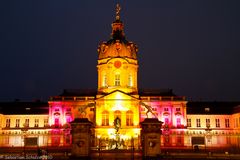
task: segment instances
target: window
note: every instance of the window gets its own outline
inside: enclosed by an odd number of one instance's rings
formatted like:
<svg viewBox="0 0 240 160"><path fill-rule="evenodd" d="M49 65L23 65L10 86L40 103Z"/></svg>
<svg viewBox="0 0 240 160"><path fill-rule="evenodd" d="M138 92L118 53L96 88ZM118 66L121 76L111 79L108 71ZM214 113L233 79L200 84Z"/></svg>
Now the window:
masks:
<svg viewBox="0 0 240 160"><path fill-rule="evenodd" d="M107 111L103 111L102 114L102 126L108 126L109 124L109 112Z"/></svg>
<svg viewBox="0 0 240 160"><path fill-rule="evenodd" d="M39 119L35 119L35 122L34 127L38 127L39 125Z"/></svg>
<svg viewBox="0 0 240 160"><path fill-rule="evenodd" d="M240 124L240 117L238 117L238 120Z"/></svg>
<svg viewBox="0 0 240 160"><path fill-rule="evenodd" d="M20 119L16 119L16 128L19 128L20 126Z"/></svg>
<svg viewBox="0 0 240 160"><path fill-rule="evenodd" d="M152 109L153 111L157 111L157 108L153 107Z"/></svg>
<svg viewBox="0 0 240 160"><path fill-rule="evenodd" d="M169 123L169 119L167 118L164 119L165 125L168 125Z"/></svg>
<svg viewBox="0 0 240 160"><path fill-rule="evenodd" d="M116 74L115 77L115 86L120 86L120 74Z"/></svg>
<svg viewBox="0 0 240 160"><path fill-rule="evenodd" d="M178 134L176 138L177 144L178 145L182 145L182 137L179 135Z"/></svg>
<svg viewBox="0 0 240 160"><path fill-rule="evenodd" d="M59 127L60 124L59 119L60 118L56 118L55 117L54 122L55 127Z"/></svg>
<svg viewBox="0 0 240 160"><path fill-rule="evenodd" d="M235 118L235 127L238 127L238 120L239 119Z"/></svg>
<svg viewBox="0 0 240 160"><path fill-rule="evenodd" d="M226 136L226 142L227 144L231 144L231 137L230 136Z"/></svg>
<svg viewBox="0 0 240 160"><path fill-rule="evenodd" d="M210 119L206 119L206 127L209 128L210 126Z"/></svg>
<svg viewBox="0 0 240 160"><path fill-rule="evenodd" d="M181 127L181 118L177 118L176 120L177 122L177 126L178 128Z"/></svg>
<svg viewBox="0 0 240 160"><path fill-rule="evenodd" d="M71 116L66 116L66 123L70 123L71 121Z"/></svg>
<svg viewBox="0 0 240 160"><path fill-rule="evenodd" d="M59 108L55 108L55 112L59 112Z"/></svg>
<svg viewBox="0 0 240 160"><path fill-rule="evenodd" d="M114 113L114 121L118 116L121 120L121 112L118 110L117 109Z"/></svg>
<svg viewBox="0 0 240 160"><path fill-rule="evenodd" d="M128 86L132 87L133 85L132 75L130 74L128 77Z"/></svg>
<svg viewBox="0 0 240 160"><path fill-rule="evenodd" d="M10 119L6 119L6 127L9 128L10 126Z"/></svg>
<svg viewBox="0 0 240 160"><path fill-rule="evenodd" d="M228 128L230 127L229 119L225 119L225 127Z"/></svg>
<svg viewBox="0 0 240 160"><path fill-rule="evenodd" d="M197 127L201 127L201 124L200 119L196 119L196 125Z"/></svg>
<svg viewBox="0 0 240 160"><path fill-rule="evenodd" d="M220 127L220 120L219 119L215 119L216 127Z"/></svg>
<svg viewBox="0 0 240 160"><path fill-rule="evenodd" d="M176 111L179 112L180 112L180 108L176 108Z"/></svg>
<svg viewBox="0 0 240 160"><path fill-rule="evenodd" d="M126 112L126 125L128 126L132 126L133 124L133 112L129 110L129 111Z"/></svg>
<svg viewBox="0 0 240 160"><path fill-rule="evenodd" d="M24 127L29 127L29 119L25 119L25 122Z"/></svg>
<svg viewBox="0 0 240 160"><path fill-rule="evenodd" d="M191 127L191 119L187 119L187 127Z"/></svg>
<svg viewBox="0 0 240 160"><path fill-rule="evenodd" d="M71 108L66 108L66 112L71 112Z"/></svg>
<svg viewBox="0 0 240 160"><path fill-rule="evenodd" d="M48 126L48 119L44 119L44 127Z"/></svg>
<svg viewBox="0 0 240 160"><path fill-rule="evenodd" d="M164 111L168 111L168 108L164 108Z"/></svg>
<svg viewBox="0 0 240 160"><path fill-rule="evenodd" d="M107 75L105 74L103 74L103 78L102 81L103 79L102 86L105 87L107 86Z"/></svg>

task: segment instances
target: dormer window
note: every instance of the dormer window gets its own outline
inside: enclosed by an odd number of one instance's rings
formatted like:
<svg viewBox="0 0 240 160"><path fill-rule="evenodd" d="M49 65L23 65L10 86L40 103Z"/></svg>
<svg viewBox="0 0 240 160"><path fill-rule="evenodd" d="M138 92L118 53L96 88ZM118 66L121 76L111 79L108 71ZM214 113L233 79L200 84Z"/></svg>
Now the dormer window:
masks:
<svg viewBox="0 0 240 160"><path fill-rule="evenodd" d="M205 107L205 112L210 112L210 108L209 107Z"/></svg>

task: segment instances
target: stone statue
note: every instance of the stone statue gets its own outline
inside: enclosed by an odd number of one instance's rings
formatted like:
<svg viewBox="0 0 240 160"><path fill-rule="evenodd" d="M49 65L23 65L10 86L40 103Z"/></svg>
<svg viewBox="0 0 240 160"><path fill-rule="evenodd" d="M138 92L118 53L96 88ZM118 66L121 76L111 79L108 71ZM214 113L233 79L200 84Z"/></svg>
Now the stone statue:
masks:
<svg viewBox="0 0 240 160"><path fill-rule="evenodd" d="M118 116L114 121L114 125L116 130L116 132L118 132L121 126L121 120Z"/></svg>
<svg viewBox="0 0 240 160"><path fill-rule="evenodd" d="M153 112L152 107L142 102L140 102L140 105L144 106L147 110L146 115L148 119L148 115L149 111L155 118L157 118L156 114Z"/></svg>
<svg viewBox="0 0 240 160"><path fill-rule="evenodd" d="M115 146L116 144L115 149L118 149L120 145L120 139L119 130L121 126L121 120L118 116L114 121L115 131L116 129L115 136L116 134L115 144Z"/></svg>
<svg viewBox="0 0 240 160"><path fill-rule="evenodd" d="M90 107L95 107L95 103L88 103L90 104L80 106L78 109L78 110L80 113L82 117L80 118L86 118L86 109Z"/></svg>

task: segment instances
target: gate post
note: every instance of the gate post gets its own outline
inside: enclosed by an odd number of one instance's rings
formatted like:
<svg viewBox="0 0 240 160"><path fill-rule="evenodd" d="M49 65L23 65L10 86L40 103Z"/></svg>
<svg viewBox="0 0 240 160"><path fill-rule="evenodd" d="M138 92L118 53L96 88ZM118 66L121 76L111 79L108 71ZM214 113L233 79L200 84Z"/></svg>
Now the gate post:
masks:
<svg viewBox="0 0 240 160"><path fill-rule="evenodd" d="M160 148L161 144L161 132L162 134L161 127L163 122L162 122L155 118L147 118L142 122L140 124L142 129L141 132L141 140L143 151L143 159L147 159L150 158L152 159L157 158L155 159L159 158L161 152Z"/></svg>
<svg viewBox="0 0 240 160"><path fill-rule="evenodd" d="M72 141L71 154L71 158L91 159L90 158L91 139L91 129L93 125L87 118L76 118L75 120L71 122L71 127Z"/></svg>

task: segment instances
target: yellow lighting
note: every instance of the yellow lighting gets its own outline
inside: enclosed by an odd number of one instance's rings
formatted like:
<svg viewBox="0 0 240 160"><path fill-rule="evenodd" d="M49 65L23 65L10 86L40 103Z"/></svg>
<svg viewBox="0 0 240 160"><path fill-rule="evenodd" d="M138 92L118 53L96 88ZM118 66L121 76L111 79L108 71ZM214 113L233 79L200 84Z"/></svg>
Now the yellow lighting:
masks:
<svg viewBox="0 0 240 160"><path fill-rule="evenodd" d="M120 104L119 103L118 101L117 103L112 109L112 111L120 110L121 111L127 111L127 109Z"/></svg>

